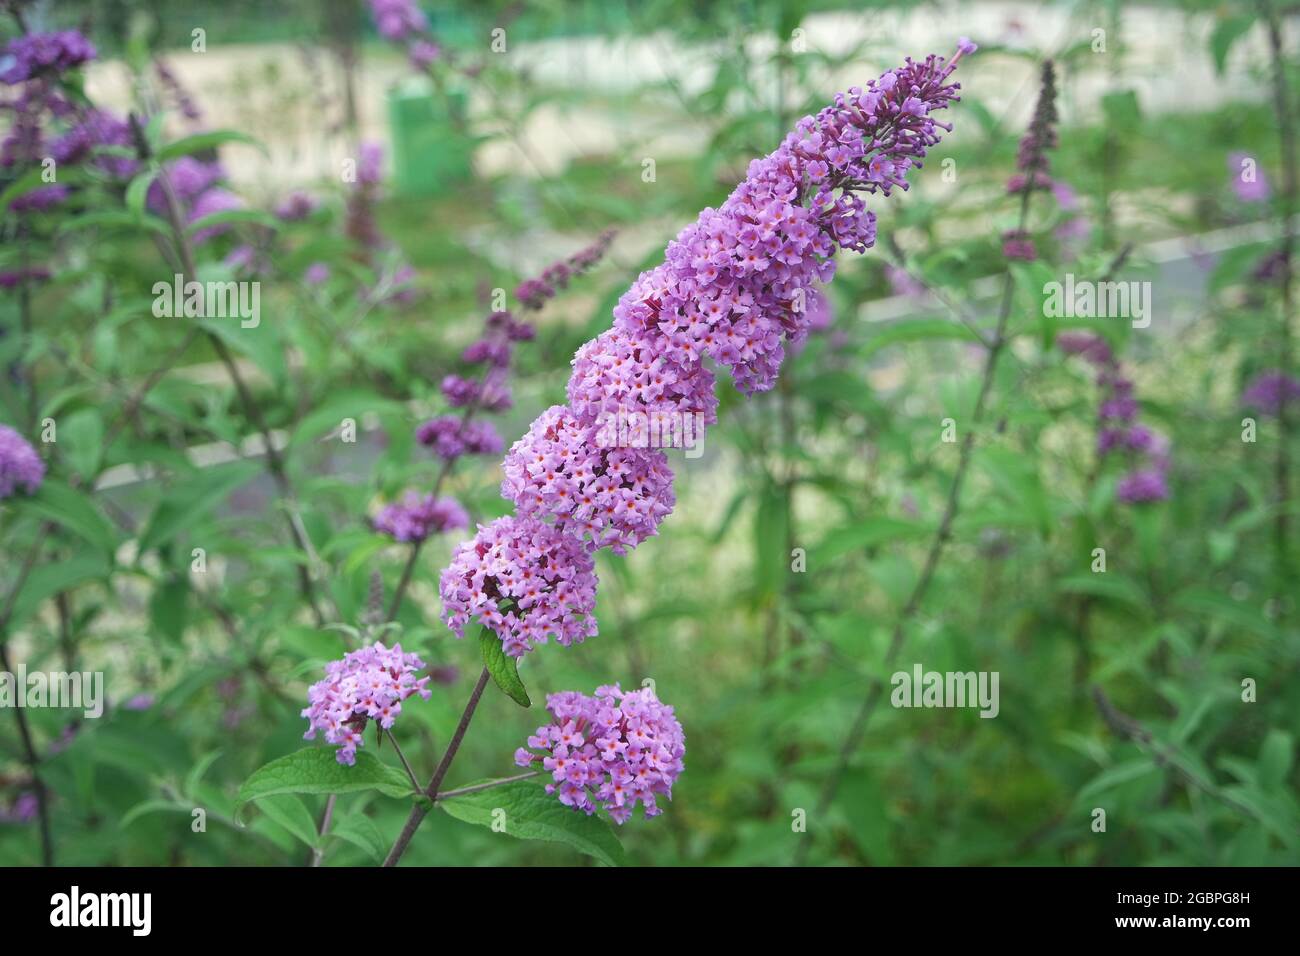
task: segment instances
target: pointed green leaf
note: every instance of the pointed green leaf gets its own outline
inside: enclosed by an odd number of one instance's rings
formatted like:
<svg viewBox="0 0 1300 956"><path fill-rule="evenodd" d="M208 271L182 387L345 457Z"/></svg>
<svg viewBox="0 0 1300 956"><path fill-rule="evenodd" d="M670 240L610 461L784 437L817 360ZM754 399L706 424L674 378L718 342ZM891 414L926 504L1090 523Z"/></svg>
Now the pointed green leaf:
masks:
<svg viewBox="0 0 1300 956"><path fill-rule="evenodd" d="M440 801L437 806L454 818L520 839L548 841L562 843L611 866L622 865L625 861L623 849L611 825L599 816L590 816L561 804L555 796L546 794L543 787L529 781L522 781Z"/></svg>
<svg viewBox="0 0 1300 956"><path fill-rule="evenodd" d="M308 747L272 761L255 771L241 786L237 799L236 812L250 801L285 793L336 794L373 790L394 797L409 796L413 790L404 772L385 764L370 751L358 751L353 767L337 763L333 747Z"/></svg>
<svg viewBox="0 0 1300 956"><path fill-rule="evenodd" d="M531 701L517 671L517 660L505 654L500 639L489 629L485 628L480 635L480 645L484 662L495 683L504 693L521 706L526 708L531 706Z"/></svg>

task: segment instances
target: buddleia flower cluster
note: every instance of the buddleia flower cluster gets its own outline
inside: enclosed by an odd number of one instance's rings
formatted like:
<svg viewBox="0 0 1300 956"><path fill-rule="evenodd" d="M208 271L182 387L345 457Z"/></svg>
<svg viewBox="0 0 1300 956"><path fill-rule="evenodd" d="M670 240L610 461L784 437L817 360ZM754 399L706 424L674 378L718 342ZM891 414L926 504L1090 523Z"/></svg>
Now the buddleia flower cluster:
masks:
<svg viewBox="0 0 1300 956"><path fill-rule="evenodd" d="M507 656L518 657L552 637L563 646L579 643L596 633L595 609L596 579L592 557L577 539L561 529L534 519L507 516L480 527L471 545L458 548L439 580L449 627L460 637L472 618L498 635Z"/></svg>
<svg viewBox="0 0 1300 956"><path fill-rule="evenodd" d="M545 792L557 795L561 803L591 815L602 807L618 825L628 821L639 803L648 818L663 813L657 798L671 798L672 786L682 771L685 746L683 730L671 707L660 702L652 688L624 693L617 685L597 687L594 697L570 691L548 695L546 708L552 717L515 752L516 764L523 767L539 766L552 777Z"/></svg>
<svg viewBox="0 0 1300 956"><path fill-rule="evenodd" d="M430 676L416 677L426 666L417 655L403 652L399 643L388 649L380 642L348 653L342 660L327 663L325 678L310 687L308 693L309 706L300 712L310 725L303 739L313 739L319 731L328 743L339 747L335 757L340 764L353 765L368 722L372 720L385 730L390 729L401 712L403 702L416 694L427 700L432 696L428 686Z"/></svg>

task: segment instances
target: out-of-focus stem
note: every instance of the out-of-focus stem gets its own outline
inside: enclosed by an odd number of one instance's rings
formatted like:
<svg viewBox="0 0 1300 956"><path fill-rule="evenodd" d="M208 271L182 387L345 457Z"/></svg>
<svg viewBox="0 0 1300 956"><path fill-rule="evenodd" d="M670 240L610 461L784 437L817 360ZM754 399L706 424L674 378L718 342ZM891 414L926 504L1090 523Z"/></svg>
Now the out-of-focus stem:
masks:
<svg viewBox="0 0 1300 956"><path fill-rule="evenodd" d="M40 760L26 720L24 708L14 706L13 710L17 724L25 761L31 775L36 796L40 829L43 864L48 867L54 865L54 852L51 831L47 792L40 771ZM14 669L9 660L7 650L8 624L12 616L19 595L36 562L42 541L51 528L47 523L39 530L0 612L0 669L7 673L13 673Z"/></svg>
<svg viewBox="0 0 1300 956"><path fill-rule="evenodd" d="M204 334L228 373L245 414L262 436L267 466L281 495L286 500L289 531L295 544L305 555L311 568L315 568L319 561L302 521L285 465L261 411L226 344L219 336L204 328ZM165 168L159 165L157 180L162 192L168 222L185 281L197 275L192 251L181 221L179 203ZM311 571L300 563L297 567L300 593L311 609L317 625L322 628L327 622L318 602ZM132 114L131 123L138 154L142 161L152 161L152 153L137 116Z"/></svg>
<svg viewBox="0 0 1300 956"><path fill-rule="evenodd" d="M1280 22L1274 5L1268 0L1258 0L1258 7L1267 29L1273 84L1273 104L1278 126L1282 158L1282 186L1280 196L1282 219L1282 236L1279 250L1281 310L1277 339L1277 362L1279 372L1289 379L1293 365L1293 339L1291 325L1293 317L1293 262L1296 239L1295 218L1300 191L1300 162L1298 158L1294 108L1290 100ZM1291 423L1290 404L1284 394L1278 409L1278 438L1274 472L1276 507L1274 534L1277 588L1283 587L1288 575L1290 455Z"/></svg>

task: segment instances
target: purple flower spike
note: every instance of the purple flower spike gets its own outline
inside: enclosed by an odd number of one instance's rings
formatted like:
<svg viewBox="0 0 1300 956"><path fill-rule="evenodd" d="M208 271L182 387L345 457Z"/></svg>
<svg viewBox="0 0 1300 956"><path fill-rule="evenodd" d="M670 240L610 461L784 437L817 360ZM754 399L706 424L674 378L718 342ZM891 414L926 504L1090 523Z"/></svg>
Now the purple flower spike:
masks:
<svg viewBox="0 0 1300 956"><path fill-rule="evenodd" d="M707 209L667 247L665 264L641 275L615 308L616 328L638 343L645 341L650 356L684 367L695 366L701 353L730 368L739 391L749 393L771 389L784 356L783 341L799 342L807 334L809 318L802 306L807 292L832 278L837 250L864 251L875 243L875 215L867 210L861 194L890 194L894 188L907 188L907 175L950 128L933 117L958 97L958 85L946 82L964 51L960 49L949 63L936 56L908 62L867 85L836 96L832 105L802 120L774 153L751 163L748 176L717 210Z"/></svg>

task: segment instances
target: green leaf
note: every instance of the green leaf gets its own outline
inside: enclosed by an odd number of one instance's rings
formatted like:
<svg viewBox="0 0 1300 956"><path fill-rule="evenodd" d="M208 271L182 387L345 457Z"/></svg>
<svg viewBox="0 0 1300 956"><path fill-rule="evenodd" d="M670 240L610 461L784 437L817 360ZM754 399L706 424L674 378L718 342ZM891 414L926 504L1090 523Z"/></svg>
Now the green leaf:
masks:
<svg viewBox="0 0 1300 956"><path fill-rule="evenodd" d="M148 191L153 182L156 175L156 169L149 169L136 175L128 185L125 195L125 208L132 214L136 216L144 216Z"/></svg>
<svg viewBox="0 0 1300 956"><path fill-rule="evenodd" d="M1217 74L1223 76L1226 66L1226 61L1234 44L1251 30L1257 19L1251 15L1242 15L1218 19L1210 38L1210 47L1213 57Z"/></svg>
<svg viewBox="0 0 1300 956"><path fill-rule="evenodd" d="M1075 806L1084 806L1092 797L1109 792L1115 788L1146 776L1156 771L1157 767L1149 758L1139 757L1107 768L1095 777L1079 791L1075 801Z"/></svg>
<svg viewBox="0 0 1300 956"><path fill-rule="evenodd" d="M504 652L500 638L488 628L484 628L480 635L480 646L484 662L495 683L504 693L521 706L526 708L531 706L531 701L517 671L517 659L509 657Z"/></svg>
<svg viewBox="0 0 1300 956"><path fill-rule="evenodd" d="M144 131L145 139L152 151L156 153L160 145L166 118L166 112L161 110L150 117L149 121Z"/></svg>
<svg viewBox="0 0 1300 956"><path fill-rule="evenodd" d="M158 150L157 158L161 163L182 156L212 150L228 143L241 143L251 145L266 153L265 147L255 138L235 130L214 130L195 134L165 145Z"/></svg>
<svg viewBox="0 0 1300 956"><path fill-rule="evenodd" d="M127 811L120 820L118 826L124 830L137 820L145 816L160 812L182 813L187 815L192 814L194 808L182 803L161 799L150 799L136 805Z"/></svg>
<svg viewBox="0 0 1300 956"><path fill-rule="evenodd" d="M1269 733L1260 749L1257 776L1261 790L1270 791L1281 789L1289 775L1294 756L1294 740L1290 734L1274 727Z"/></svg>
<svg viewBox="0 0 1300 956"><path fill-rule="evenodd" d="M224 225L250 223L274 230L279 228L280 223L272 216L259 210L245 209L232 209L209 214L185 226L186 235L192 236L202 230Z"/></svg>
<svg viewBox="0 0 1300 956"><path fill-rule="evenodd" d="M156 632L173 642L180 642L188 621L188 600L191 589L188 573L170 573L165 580L161 581L154 589L149 602L150 619Z"/></svg>
<svg viewBox="0 0 1300 956"><path fill-rule="evenodd" d="M760 492L753 528L753 549L755 564L755 587L760 595L771 597L778 592L783 582L791 572L791 555L787 550L787 530L789 519L789 500L783 488L774 482L768 480Z"/></svg>
<svg viewBox="0 0 1300 956"><path fill-rule="evenodd" d="M89 496L55 480L47 479L41 486L36 494L22 501L22 507L37 513L77 535L98 549L106 556L111 556L117 547L117 536L107 520L97 509Z"/></svg>
<svg viewBox="0 0 1300 956"><path fill-rule="evenodd" d="M981 468L990 478L1008 502L1012 503L1037 519L1040 531L1046 536L1050 531L1052 524L1051 510L1046 492L1037 469L1037 460L1031 456L1026 456L1005 447L989 446L978 450L976 457Z"/></svg>
<svg viewBox="0 0 1300 956"><path fill-rule="evenodd" d="M228 497L231 492L251 479L260 468L256 463L244 462L200 471L187 482L171 488L155 510L140 540L140 550L145 551L165 545L184 529L192 527Z"/></svg>
<svg viewBox="0 0 1300 956"><path fill-rule="evenodd" d="M870 549L891 541L913 540L931 533L932 528L918 522L883 516L873 516L846 526L839 527L830 533L815 550L816 561L819 567L847 553Z"/></svg>
<svg viewBox="0 0 1300 956"><path fill-rule="evenodd" d="M32 570L16 600L9 627L14 630L32 616L40 607L42 603L57 594L89 581L104 579L110 574L109 561L101 554L87 551L56 562L40 564Z"/></svg>
<svg viewBox="0 0 1300 956"><path fill-rule="evenodd" d="M181 792L188 797L193 797L198 786L210 768L224 752L218 749L210 752L199 758L186 776Z"/></svg>
<svg viewBox="0 0 1300 956"><path fill-rule="evenodd" d="M87 407L72 413L60 424L58 445L77 474L89 482L97 476L102 456L105 431L102 416L97 408Z"/></svg>
<svg viewBox="0 0 1300 956"><path fill-rule="evenodd" d="M236 814L248 802L287 793L314 794L339 794L369 790L376 790L391 797L403 797L412 795L412 785L403 772L383 763L372 753L364 750L357 753L355 766L338 764L333 747L308 747L272 761L255 771L240 788L236 805Z"/></svg>
<svg viewBox="0 0 1300 956"><path fill-rule="evenodd" d="M1180 593L1174 600L1175 607L1189 612L1218 619L1230 625L1266 638L1275 638L1278 632L1276 626L1264 616L1262 608L1239 601L1206 588L1194 587Z"/></svg>
<svg viewBox="0 0 1300 956"><path fill-rule="evenodd" d="M336 631L318 629L304 625L288 625L277 631L281 646L294 652L301 658L309 662L328 661L341 657L349 650L342 635Z"/></svg>
<svg viewBox="0 0 1300 956"><path fill-rule="evenodd" d="M157 217L147 214L139 215L123 210L100 210L86 213L75 217L63 223L57 231L60 236L84 228L97 227L107 229L150 230L164 237L170 237L171 233L167 224Z"/></svg>
<svg viewBox="0 0 1300 956"><path fill-rule="evenodd" d="M437 806L454 818L520 839L562 843L611 866L623 865L625 859L622 847L611 826L603 818L586 814L564 806L553 796L547 795L542 787L526 780L440 801Z"/></svg>
<svg viewBox="0 0 1300 956"><path fill-rule="evenodd" d="M363 814L358 813L338 821L330 833L334 837L345 841L359 848L377 862L384 860L388 850L388 845L384 837L374 822Z"/></svg>
<svg viewBox="0 0 1300 956"><path fill-rule="evenodd" d="M1136 91L1131 89L1113 91L1102 96L1103 113L1108 126L1114 132L1132 131L1137 129L1141 122L1142 113Z"/></svg>
<svg viewBox="0 0 1300 956"><path fill-rule="evenodd" d="M309 847L316 847L318 840L316 826L310 812L298 797L292 794L281 794L260 799L257 806L266 816Z"/></svg>
<svg viewBox="0 0 1300 956"><path fill-rule="evenodd" d="M887 346L902 343L938 339L947 339L977 342L977 337L968 327L958 322L942 319L911 319L892 324L871 338L860 350L860 356L866 357Z"/></svg>
<svg viewBox="0 0 1300 956"><path fill-rule="evenodd" d="M1128 604L1145 611L1149 606L1148 599L1142 589L1132 581L1119 575L1115 572L1072 575L1057 582L1057 592L1065 594L1079 594Z"/></svg>

